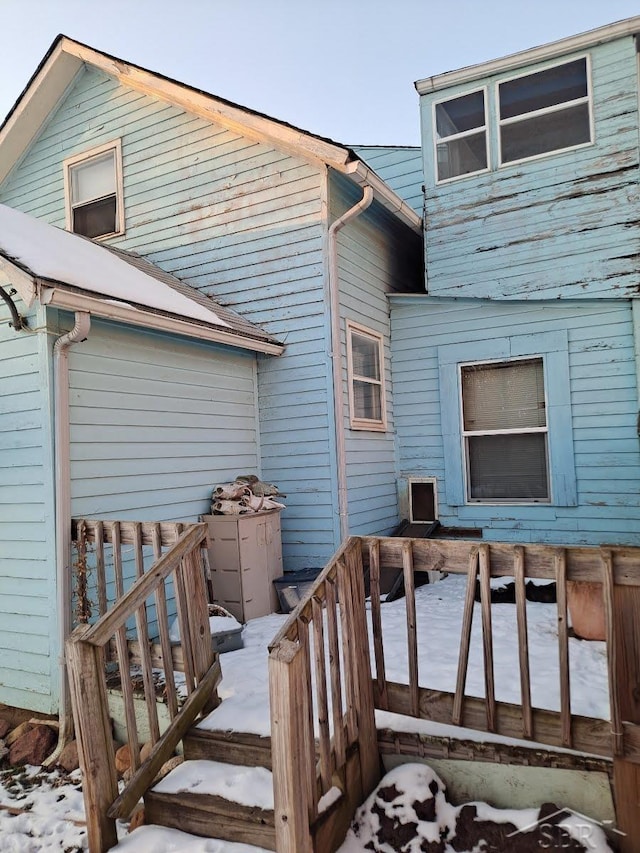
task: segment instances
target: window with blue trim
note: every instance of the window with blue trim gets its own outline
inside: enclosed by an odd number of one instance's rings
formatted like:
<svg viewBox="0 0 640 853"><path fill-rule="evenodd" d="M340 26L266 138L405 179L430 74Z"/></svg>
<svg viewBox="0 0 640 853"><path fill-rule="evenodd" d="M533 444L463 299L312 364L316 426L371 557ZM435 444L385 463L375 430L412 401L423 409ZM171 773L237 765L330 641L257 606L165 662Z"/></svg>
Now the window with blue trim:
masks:
<svg viewBox="0 0 640 853"><path fill-rule="evenodd" d="M445 456L445 486L448 504L455 506L470 504L551 504L561 506L575 506L577 499L571 416L567 333L562 331L440 347L438 351L440 376L441 415Z"/></svg>

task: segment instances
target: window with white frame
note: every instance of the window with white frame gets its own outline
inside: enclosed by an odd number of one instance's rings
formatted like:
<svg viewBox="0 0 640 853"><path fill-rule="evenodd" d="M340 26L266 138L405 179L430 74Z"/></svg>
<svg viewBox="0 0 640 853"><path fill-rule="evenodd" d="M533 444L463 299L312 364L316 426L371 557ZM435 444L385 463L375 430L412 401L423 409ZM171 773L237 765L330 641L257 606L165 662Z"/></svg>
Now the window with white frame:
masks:
<svg viewBox="0 0 640 853"><path fill-rule="evenodd" d="M485 170L488 166L487 149L485 91L479 90L458 97L449 99L435 104L436 148L437 178L439 182Z"/></svg>
<svg viewBox="0 0 640 853"><path fill-rule="evenodd" d="M517 360L461 365L462 433L466 465L467 500L471 502L550 502L547 424L543 362L542 357Z"/></svg>
<svg viewBox="0 0 640 853"><path fill-rule="evenodd" d="M121 150L120 141L116 141L65 160L64 165L67 218L67 229L84 236L93 238L110 236L124 233L124 218L122 184Z"/></svg>
<svg viewBox="0 0 640 853"><path fill-rule="evenodd" d="M361 429L382 431L386 429L384 379L383 342L382 336L357 324L347 322L347 349L350 411L350 424L353 429Z"/></svg>
<svg viewBox="0 0 640 853"><path fill-rule="evenodd" d="M500 82L498 88L500 148L502 164L531 158L554 151L571 148L591 142L591 125L589 79L587 57L582 57L573 61Z"/></svg>

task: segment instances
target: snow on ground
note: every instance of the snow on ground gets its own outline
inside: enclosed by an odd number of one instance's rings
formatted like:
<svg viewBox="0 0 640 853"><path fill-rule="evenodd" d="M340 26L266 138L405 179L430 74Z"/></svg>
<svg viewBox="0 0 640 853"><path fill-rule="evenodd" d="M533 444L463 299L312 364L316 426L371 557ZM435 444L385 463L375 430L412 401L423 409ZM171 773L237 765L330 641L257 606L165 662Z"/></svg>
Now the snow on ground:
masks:
<svg viewBox="0 0 640 853"><path fill-rule="evenodd" d="M87 849L84 827L71 821L83 821L84 812L76 776L62 784L57 774L43 774L37 786L25 791L18 788L14 773L0 773L0 850L4 853L35 853L39 851L77 851ZM244 648L222 656L223 680L219 688L222 704L200 725L207 728L269 735L267 646L288 617L274 614L249 622L243 630ZM451 576L436 584L424 586L415 591L420 662L419 683L435 689L454 691L466 578ZM559 709L559 689L556 605L528 602L529 644L533 704L537 707ZM605 643L570 640L572 711L582 715L609 718ZM497 699L519 703L518 647L515 605L495 603L492 607ZM210 840L193 839L175 831L146 827L124 838L116 849L121 853L166 853L183 850L187 853L255 853L258 849ZM387 679L406 682L408 678L405 603L402 599L382 606ZM485 740L492 739L486 735L378 712L377 725ZM479 604L475 608L467 690L470 695L484 695ZM30 809L26 814L12 815L2 805ZM27 770L27 777L36 775L40 770Z"/></svg>

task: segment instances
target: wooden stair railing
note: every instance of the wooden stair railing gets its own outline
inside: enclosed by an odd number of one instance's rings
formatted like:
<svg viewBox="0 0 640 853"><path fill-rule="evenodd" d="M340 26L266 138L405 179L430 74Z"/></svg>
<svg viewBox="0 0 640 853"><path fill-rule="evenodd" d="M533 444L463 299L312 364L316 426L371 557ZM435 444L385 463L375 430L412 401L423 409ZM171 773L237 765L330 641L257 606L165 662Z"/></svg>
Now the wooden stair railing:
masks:
<svg viewBox="0 0 640 853"><path fill-rule="evenodd" d="M323 571L311 590L270 645L269 667L276 840L278 853L309 853L313 850L332 851L342 841L356 807L373 789L380 778L380 763L375 724L361 547L357 537L346 542Z"/></svg>
<svg viewBox="0 0 640 853"><path fill-rule="evenodd" d="M215 705L217 685L221 676L219 661L211 643L202 549L206 545L207 527L204 523L187 526L165 553L161 553L162 526L133 524L130 534L135 545L137 578L126 593L118 580L120 547L114 548L117 602L92 625L82 624L76 628L66 643L66 654L73 712L79 746L90 853L102 853L117 843L115 819L126 819L199 714ZM108 706L105 664L114 649L119 672L124 703L132 773L120 794L118 788L114 750ZM153 747L147 759L140 763L138 735L130 668L133 661L141 668L149 730ZM171 723L161 736L157 713L154 671L161 668ZM173 584L181 642L181 654L176 654L170 640L166 588L167 583ZM153 596L160 642L154 645L149 641L147 603ZM156 560L145 573L141 562L143 533L153 545ZM100 522L109 532L110 540L118 546L122 533L121 522ZM180 706L174 671L176 667L184 671L186 701ZM102 526L98 532L101 542L104 530Z"/></svg>

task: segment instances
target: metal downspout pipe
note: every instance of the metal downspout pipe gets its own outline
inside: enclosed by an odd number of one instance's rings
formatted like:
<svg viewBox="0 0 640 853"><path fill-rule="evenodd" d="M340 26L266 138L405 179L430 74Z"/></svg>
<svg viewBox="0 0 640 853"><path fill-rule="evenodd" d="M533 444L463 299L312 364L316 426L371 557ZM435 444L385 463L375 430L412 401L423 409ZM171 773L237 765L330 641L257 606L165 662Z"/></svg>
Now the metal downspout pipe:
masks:
<svg viewBox="0 0 640 853"><path fill-rule="evenodd" d="M70 528L71 524L69 383L68 352L71 346L87 339L91 324L91 314L78 311L75 315L75 323L73 329L56 340L53 349L54 387L55 506L57 608L59 623L59 707L60 731L58 747L51 758L57 757L59 751L71 737L73 729L65 657L65 642L71 631L71 600L72 593Z"/></svg>
<svg viewBox="0 0 640 853"><path fill-rule="evenodd" d="M372 187L365 185L362 199L346 211L342 216L332 223L328 230L329 242L329 286L331 329L331 355L332 361L337 472L338 494L338 503L341 541L345 540L349 533L345 430L344 423L344 401L342 367L339 287L337 240L338 233L348 222L357 217L371 205L374 195Z"/></svg>

